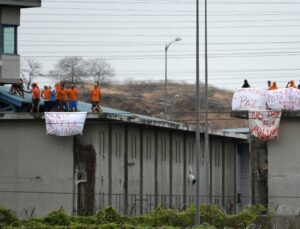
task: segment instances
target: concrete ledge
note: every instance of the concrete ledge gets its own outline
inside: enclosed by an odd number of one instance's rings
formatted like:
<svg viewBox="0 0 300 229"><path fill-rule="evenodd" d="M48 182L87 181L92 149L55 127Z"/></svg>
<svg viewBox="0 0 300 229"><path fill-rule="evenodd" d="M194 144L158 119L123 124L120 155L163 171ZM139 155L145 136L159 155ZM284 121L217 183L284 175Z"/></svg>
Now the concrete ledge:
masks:
<svg viewBox="0 0 300 229"><path fill-rule="evenodd" d="M130 123L139 125L160 127L170 129L178 129L176 130L195 132L195 126L186 124L173 122L165 120L158 120L154 118L152 120L148 118L143 120L143 116L135 115L137 116L119 115L111 113L96 113L88 112L87 117L87 122L91 122L99 120L104 120L108 122L113 121L111 122L117 121L125 123ZM39 121L43 121L45 117L44 118L44 113L15 112L4 112L0 114L0 122L18 122L27 120L28 121L32 120ZM219 130L213 130L211 129L208 131L210 135L221 136L239 139L243 140L247 140L248 136L244 134L234 133L230 133L225 131ZM199 132L204 133L204 128L201 128Z"/></svg>
<svg viewBox="0 0 300 229"><path fill-rule="evenodd" d="M283 110L282 113L282 118L300 118L300 110L293 111ZM246 119L248 119L248 111L231 111L231 117Z"/></svg>
<svg viewBox="0 0 300 229"><path fill-rule="evenodd" d="M8 5L12 6L29 7L40 7L41 5L41 0L0 0L0 5Z"/></svg>

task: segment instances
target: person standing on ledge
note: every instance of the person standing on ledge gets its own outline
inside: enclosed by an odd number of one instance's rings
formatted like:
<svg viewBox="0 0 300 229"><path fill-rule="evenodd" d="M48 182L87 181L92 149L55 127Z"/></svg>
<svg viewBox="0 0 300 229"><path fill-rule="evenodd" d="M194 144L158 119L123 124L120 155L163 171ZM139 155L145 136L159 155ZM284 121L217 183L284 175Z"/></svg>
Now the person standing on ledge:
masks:
<svg viewBox="0 0 300 229"><path fill-rule="evenodd" d="M100 109L99 103L101 99L101 91L99 85L99 83L95 83L90 92L90 96L92 107L92 112L101 112L101 107Z"/></svg>
<svg viewBox="0 0 300 229"><path fill-rule="evenodd" d="M65 89L64 84L61 84L59 94L59 111L62 111L67 112L68 110L68 92L66 88Z"/></svg>
<svg viewBox="0 0 300 229"><path fill-rule="evenodd" d="M68 90L69 102L69 110L71 111L75 111L76 113L77 109L78 93L77 89L76 89L74 84L72 84L70 89Z"/></svg>
<svg viewBox="0 0 300 229"><path fill-rule="evenodd" d="M32 94L32 107L31 112L37 112L38 114L39 110L40 94L40 91L38 87L37 83L32 83L32 92L31 90Z"/></svg>
<svg viewBox="0 0 300 229"><path fill-rule="evenodd" d="M51 89L47 88L49 87L45 85L43 90L41 92L41 96L44 100L44 108L45 112L51 111L50 110L50 101L51 93Z"/></svg>
<svg viewBox="0 0 300 229"><path fill-rule="evenodd" d="M244 85L243 83L242 88L250 88L250 86L246 78L244 81Z"/></svg>

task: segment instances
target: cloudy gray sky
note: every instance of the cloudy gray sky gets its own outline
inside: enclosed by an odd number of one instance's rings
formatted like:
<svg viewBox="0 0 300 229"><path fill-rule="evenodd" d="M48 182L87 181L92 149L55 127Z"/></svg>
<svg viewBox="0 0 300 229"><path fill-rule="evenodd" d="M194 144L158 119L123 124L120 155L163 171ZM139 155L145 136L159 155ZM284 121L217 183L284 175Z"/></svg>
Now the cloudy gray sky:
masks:
<svg viewBox="0 0 300 229"><path fill-rule="evenodd" d="M42 8L28 9L22 10L21 25L19 29L19 52L22 57L33 58L42 62L45 73L52 68L53 64L59 59L65 56L77 55L86 58L101 58L106 60L114 67L116 74L116 81L125 80L130 78L136 80L164 80L164 45L178 36L183 40L171 45L168 52L168 79L190 82L195 82L195 1L189 0L54 0L42 0ZM264 88L267 80L276 80L281 87L285 87L286 81L293 79L298 82L300 78L299 56L300 52L300 2L295 1L271 0L252 1L248 0L208 0L208 23L209 83L216 86L231 89L238 87L242 84L243 79L247 78L252 86ZM200 8L201 72L200 79L204 80L203 57L203 2L200 0Z"/></svg>

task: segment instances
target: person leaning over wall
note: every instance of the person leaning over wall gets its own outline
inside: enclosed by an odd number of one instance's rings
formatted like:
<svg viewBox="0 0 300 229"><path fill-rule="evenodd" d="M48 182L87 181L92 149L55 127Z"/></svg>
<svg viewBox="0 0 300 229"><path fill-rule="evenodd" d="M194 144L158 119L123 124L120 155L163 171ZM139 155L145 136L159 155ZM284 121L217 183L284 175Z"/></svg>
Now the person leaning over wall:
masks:
<svg viewBox="0 0 300 229"><path fill-rule="evenodd" d="M277 84L274 80L268 90L274 90L278 89Z"/></svg>
<svg viewBox="0 0 300 229"><path fill-rule="evenodd" d="M250 88L250 84L248 82L246 78L244 81L244 85L243 83L242 88Z"/></svg>
<svg viewBox="0 0 300 229"><path fill-rule="evenodd" d="M286 88L296 88L295 82L292 80L288 82L286 86Z"/></svg>

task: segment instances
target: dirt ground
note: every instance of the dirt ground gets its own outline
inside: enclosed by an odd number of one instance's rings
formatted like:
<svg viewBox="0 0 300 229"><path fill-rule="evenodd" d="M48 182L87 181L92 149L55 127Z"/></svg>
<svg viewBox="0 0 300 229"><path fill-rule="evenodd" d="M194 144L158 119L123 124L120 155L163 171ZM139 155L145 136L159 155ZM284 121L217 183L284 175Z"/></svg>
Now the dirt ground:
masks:
<svg viewBox="0 0 300 229"><path fill-rule="evenodd" d="M102 90L102 98L101 105L135 113L173 120L173 121L192 124L195 123L195 106L196 102L195 89L195 85L182 83L168 83L167 92L166 115L165 112L165 92L164 83L139 82L139 83L132 82L124 84L105 86L101 88ZM209 125L212 128L238 128L247 127L247 121L239 119L236 119L230 116L233 91L223 90L209 85L208 93L209 97L208 101ZM205 91L202 84L200 87L200 122L203 124L205 120L204 111L205 113ZM88 100L88 85L84 90L84 99Z"/></svg>

